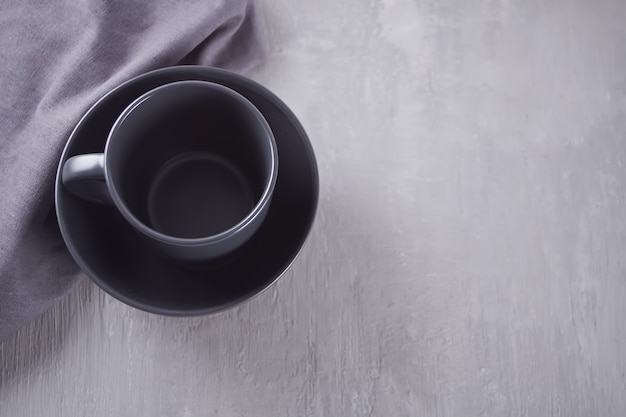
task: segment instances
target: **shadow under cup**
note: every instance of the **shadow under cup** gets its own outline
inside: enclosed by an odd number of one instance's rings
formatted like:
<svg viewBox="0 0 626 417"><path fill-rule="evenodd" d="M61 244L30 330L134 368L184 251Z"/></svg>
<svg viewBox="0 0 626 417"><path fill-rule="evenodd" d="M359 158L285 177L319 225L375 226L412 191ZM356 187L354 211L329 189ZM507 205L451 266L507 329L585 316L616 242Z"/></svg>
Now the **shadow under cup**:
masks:
<svg viewBox="0 0 626 417"><path fill-rule="evenodd" d="M112 128L105 150L105 170L107 184L115 205L136 229L155 243L157 248L174 259L188 261L201 261L218 257L235 249L246 241L261 224L271 196L277 173L277 155L272 133L260 112L244 98L226 87L204 81L184 81L159 87L143 96L126 109Z"/></svg>

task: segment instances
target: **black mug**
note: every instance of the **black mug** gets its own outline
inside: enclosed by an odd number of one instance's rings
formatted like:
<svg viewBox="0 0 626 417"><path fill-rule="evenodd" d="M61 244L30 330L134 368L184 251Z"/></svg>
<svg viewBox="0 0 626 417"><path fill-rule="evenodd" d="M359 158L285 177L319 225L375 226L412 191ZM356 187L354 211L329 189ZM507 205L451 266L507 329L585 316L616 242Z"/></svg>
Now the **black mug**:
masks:
<svg viewBox="0 0 626 417"><path fill-rule="evenodd" d="M111 128L103 153L78 155L68 159L62 169L62 183L75 195L96 203L113 204L126 220L155 250L169 258L185 262L201 262L215 259L234 251L249 239L261 225L269 207L278 173L278 154L272 131L260 111L238 92L216 83L194 80L173 82L149 91L131 103L120 115Z"/></svg>

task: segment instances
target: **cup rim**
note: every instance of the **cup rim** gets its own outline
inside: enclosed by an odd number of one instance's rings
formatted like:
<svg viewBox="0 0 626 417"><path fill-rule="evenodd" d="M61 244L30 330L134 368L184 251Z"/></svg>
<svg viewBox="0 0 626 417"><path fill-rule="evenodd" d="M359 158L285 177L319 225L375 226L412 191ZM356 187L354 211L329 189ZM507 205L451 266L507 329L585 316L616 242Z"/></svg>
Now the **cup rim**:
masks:
<svg viewBox="0 0 626 417"><path fill-rule="evenodd" d="M273 133L268 123L262 114L249 100L239 93L223 85L209 81L197 80L183 80L165 84L144 93L125 108L112 125L107 138L104 151L104 175L106 184L115 205L124 218L137 230L149 238L165 243L181 246L197 246L216 243L232 237L247 228L260 215L271 200L272 194L276 183L278 172L278 152ZM177 88L181 85L194 85L200 88L209 88L230 96L245 106L249 112L253 114L265 132L265 136L271 149L271 169L262 194L255 205L245 217L233 226L219 233L207 236L188 238L174 236L162 233L150 227L133 214L117 191L110 176L109 162L107 157L113 135L119 130L122 123L127 116L153 95L169 89Z"/></svg>

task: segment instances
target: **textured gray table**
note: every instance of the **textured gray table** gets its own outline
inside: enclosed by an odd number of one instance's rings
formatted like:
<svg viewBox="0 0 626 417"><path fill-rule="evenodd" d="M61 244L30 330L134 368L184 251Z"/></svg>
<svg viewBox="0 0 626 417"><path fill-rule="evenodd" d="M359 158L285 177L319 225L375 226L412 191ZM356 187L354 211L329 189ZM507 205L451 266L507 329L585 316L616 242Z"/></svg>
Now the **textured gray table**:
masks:
<svg viewBox="0 0 626 417"><path fill-rule="evenodd" d="M259 18L269 51L267 65L251 75L285 99L308 129L319 160L322 189L318 221L301 257L273 289L241 307L216 316L188 319L157 317L124 306L86 281L55 308L0 346L0 417L41 416L478 416L623 416L626 411L626 61L626 5L624 1L331 0L259 1Z"/></svg>

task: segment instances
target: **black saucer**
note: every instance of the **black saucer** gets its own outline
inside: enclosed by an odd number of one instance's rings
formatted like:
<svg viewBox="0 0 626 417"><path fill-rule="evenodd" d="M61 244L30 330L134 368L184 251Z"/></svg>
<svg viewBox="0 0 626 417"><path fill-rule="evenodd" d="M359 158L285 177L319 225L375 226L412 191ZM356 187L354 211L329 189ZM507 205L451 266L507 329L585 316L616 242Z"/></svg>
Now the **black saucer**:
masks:
<svg viewBox="0 0 626 417"><path fill-rule="evenodd" d="M196 315L216 312L235 305L261 292L281 276L296 258L310 231L316 212L319 188L317 167L312 147L302 126L285 104L266 88L246 78L224 70L198 66L179 66L152 71L126 82L103 97L82 118L72 133L60 159L60 167L69 157L79 154L103 151L109 129L124 108L143 93L164 84L181 80L203 80L215 82L230 87L246 97L261 111L274 133L279 155L279 173L270 209L261 228L243 247L227 257L204 265L180 266L160 258L148 248L114 208L86 202L72 195L61 183L57 173L55 194L57 217L64 240L75 260L97 285L116 298L134 307L154 313L170 315Z"/></svg>

